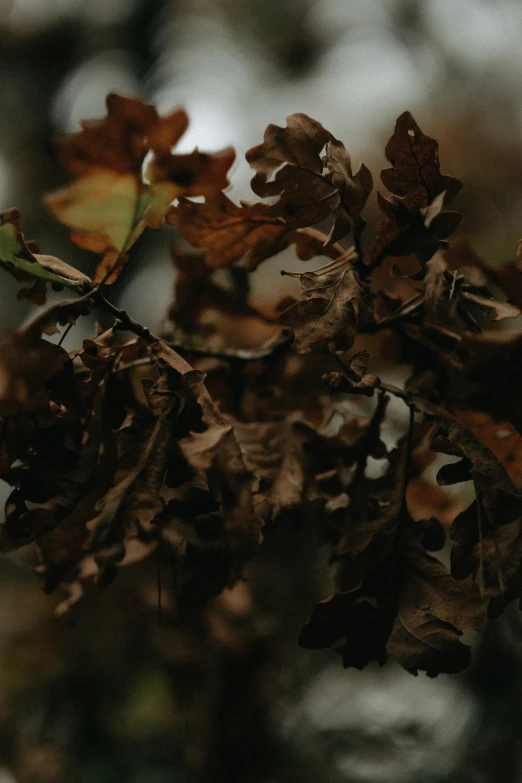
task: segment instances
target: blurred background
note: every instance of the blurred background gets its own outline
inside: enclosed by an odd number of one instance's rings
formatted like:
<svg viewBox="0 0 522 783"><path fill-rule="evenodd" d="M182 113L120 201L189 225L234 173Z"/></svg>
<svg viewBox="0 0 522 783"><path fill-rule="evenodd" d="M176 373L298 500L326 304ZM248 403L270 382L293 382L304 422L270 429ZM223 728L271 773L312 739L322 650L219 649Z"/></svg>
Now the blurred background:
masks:
<svg viewBox="0 0 522 783"><path fill-rule="evenodd" d="M522 782L522 629L515 610L476 645L473 668L460 677L412 678L395 665L344 672L334 654L299 650L295 639L309 609L321 593L321 563L310 559L314 525L290 515L268 537L251 571L253 591L241 585L210 603L205 637L177 622L166 604L161 623L156 606L157 570L169 581L168 563L146 563L121 574L112 586L82 607L72 628L53 616L54 598L41 596L29 556L4 557L0 563L0 783L161 783L198 780L279 783L421 783ZM425 132L439 141L443 171L465 181L456 206L466 215L462 230L490 265L513 260L522 228L522 3L518 0L74 0L0 0L0 209L20 208L26 237L35 238L42 249L90 272L93 257L70 244L66 230L52 222L41 204L41 195L67 181L53 154L52 138L77 129L79 119L103 116L108 91L140 95L164 111L184 105L192 121L179 149L215 150L231 144L239 151L229 196L249 199L249 170L243 152L260 141L267 123L283 124L286 115L300 110L316 118L347 145L356 167L363 159L377 178L385 162L383 150L398 115L408 108ZM113 297L156 330L172 297L173 270L166 240L149 237L144 262L129 270L115 288ZM30 305L15 300L16 284L4 275L0 323L3 334L28 313ZM65 346L77 347L83 326L77 326ZM370 221L376 218L375 193L368 208Z"/></svg>

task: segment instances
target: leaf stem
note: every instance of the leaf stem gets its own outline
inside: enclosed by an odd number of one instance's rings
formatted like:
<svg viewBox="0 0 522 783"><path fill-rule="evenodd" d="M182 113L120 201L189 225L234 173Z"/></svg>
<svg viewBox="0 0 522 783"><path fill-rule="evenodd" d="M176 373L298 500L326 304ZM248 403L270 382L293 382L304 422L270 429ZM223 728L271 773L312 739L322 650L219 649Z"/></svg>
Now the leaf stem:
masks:
<svg viewBox="0 0 522 783"><path fill-rule="evenodd" d="M69 323L66 328L62 334L58 343L59 348L63 343L65 339L74 325L74 323Z"/></svg>
<svg viewBox="0 0 522 783"><path fill-rule="evenodd" d="M403 480L401 506L401 511L407 511L406 493L410 478L413 444L414 418L414 406L405 400L404 401L408 408L409 412L407 438Z"/></svg>
<svg viewBox="0 0 522 783"><path fill-rule="evenodd" d="M474 480L474 486L476 495L477 513L478 540L479 546L479 567L478 571L479 583L479 588L481 597L484 598L485 592L484 567L483 538L482 511L482 502L480 489Z"/></svg>
<svg viewBox="0 0 522 783"><path fill-rule="evenodd" d="M357 259L358 255L355 249L355 246L352 246L339 257L318 268L311 271L299 272L287 272L282 269L280 273L282 276L286 276L300 278L305 274L315 274L319 273L326 274L334 271Z"/></svg>
<svg viewBox="0 0 522 783"><path fill-rule="evenodd" d="M109 301L99 289L92 293L92 297L96 305L115 316L120 323L122 328L135 334L149 343L158 341L164 343L181 355L185 355L203 358L210 358L232 362L246 363L265 359L285 350L291 343L294 335L288 334L283 334L281 339L275 345L258 350L216 351L189 347L179 343L166 341L154 333L147 327L132 318L126 310L119 308ZM147 363L139 360L117 368L117 372Z"/></svg>
<svg viewBox="0 0 522 783"><path fill-rule="evenodd" d="M138 179L137 184L136 199L133 214L127 235L120 251L112 266L109 268L99 284L99 288L103 288L107 281L122 262L126 254L130 249L132 237L138 225L139 221L138 217L140 204L143 193L143 183Z"/></svg>

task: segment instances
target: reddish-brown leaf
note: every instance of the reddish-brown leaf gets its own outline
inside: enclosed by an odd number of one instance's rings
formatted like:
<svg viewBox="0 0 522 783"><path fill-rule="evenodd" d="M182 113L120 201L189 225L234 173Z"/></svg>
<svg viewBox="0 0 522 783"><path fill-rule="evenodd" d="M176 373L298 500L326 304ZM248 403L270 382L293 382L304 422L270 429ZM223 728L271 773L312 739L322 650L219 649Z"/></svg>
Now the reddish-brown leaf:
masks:
<svg viewBox="0 0 522 783"><path fill-rule="evenodd" d="M321 124L304 114L295 114L287 117L287 128L271 125L266 128L263 144L254 147L246 153L246 159L257 172L251 183L253 191L263 198L279 196L279 200L272 208L272 213L283 219L289 227L300 228L316 224L333 214L336 219L327 242L334 242L345 236L353 226L355 239L357 246L365 222L359 217L372 188L372 178L367 168L363 166L353 176L350 157L343 144L332 136ZM326 147L324 159L319 154Z"/></svg>
<svg viewBox="0 0 522 783"><path fill-rule="evenodd" d="M405 208L412 211L427 207L439 194L445 193L445 203L450 202L460 191L462 184L458 179L441 174L438 153L438 143L423 133L409 112L405 112L397 119L394 133L386 146L385 153L393 167L381 171L382 182L389 191L402 199Z"/></svg>
<svg viewBox="0 0 522 783"><path fill-rule="evenodd" d="M84 122L79 133L62 139L59 143L59 154L62 163L76 178L69 186L46 197L45 202L52 214L71 229L71 238L82 247L103 255L94 275L94 282L112 283L117 279L127 259L129 251L146 227L159 228L170 204L178 197L208 195L228 186L227 173L236 155L231 148L211 155L196 150L191 154L173 155L170 151L187 128L188 118L181 108L166 117L159 117L154 107L135 98L128 98L112 93L107 98L107 117L102 120ZM143 171L145 159L150 152L153 156Z"/></svg>

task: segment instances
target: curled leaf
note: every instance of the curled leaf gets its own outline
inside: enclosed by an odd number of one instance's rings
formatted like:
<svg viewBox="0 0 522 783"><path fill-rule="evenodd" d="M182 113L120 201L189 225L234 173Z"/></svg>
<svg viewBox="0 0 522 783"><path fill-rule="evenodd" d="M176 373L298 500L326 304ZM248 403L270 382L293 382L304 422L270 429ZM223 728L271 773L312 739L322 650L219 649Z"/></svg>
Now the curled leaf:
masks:
<svg viewBox="0 0 522 783"><path fill-rule="evenodd" d="M369 170L363 166L353 176L350 157L343 144L320 124L303 113L288 116L286 129L272 124L266 128L263 143L247 151L246 159L257 172L251 182L252 190L263 198L279 196L279 200L272 208L273 214L283 219L289 227L299 228L316 224L333 214L335 222L327 242L332 243L344 237L353 226L355 239L357 246L365 223L360 216L372 187L372 179ZM326 152L323 159L320 154L324 147Z"/></svg>
<svg viewBox="0 0 522 783"><path fill-rule="evenodd" d="M356 269L348 265L338 265L334 263L333 268L327 267L324 272L311 272L300 275L301 291L300 300L282 313L279 319L281 323L294 329L295 335L295 346L298 353L302 353L312 350L326 350L331 343L338 349L348 350L353 345L359 324L370 316L372 298L363 284L359 281Z"/></svg>
<svg viewBox="0 0 522 783"><path fill-rule="evenodd" d="M0 412L3 416L40 407L48 403L48 394L47 385L70 360L66 350L42 338L42 334L52 334L58 331L57 324L65 325L75 322L79 316L87 314L92 311L92 302L86 299L63 300L39 312L23 326L13 332L0 343Z"/></svg>
<svg viewBox="0 0 522 783"><path fill-rule="evenodd" d="M84 294L92 288L92 282L89 277L59 259L49 255L42 255L37 252L34 243L26 243L22 234L20 213L15 208L0 213L0 265L20 282L31 282L33 287L21 289L18 293L18 299L29 299L35 304L44 304L46 300L46 283L50 284L55 290L60 290L64 287L70 288Z"/></svg>

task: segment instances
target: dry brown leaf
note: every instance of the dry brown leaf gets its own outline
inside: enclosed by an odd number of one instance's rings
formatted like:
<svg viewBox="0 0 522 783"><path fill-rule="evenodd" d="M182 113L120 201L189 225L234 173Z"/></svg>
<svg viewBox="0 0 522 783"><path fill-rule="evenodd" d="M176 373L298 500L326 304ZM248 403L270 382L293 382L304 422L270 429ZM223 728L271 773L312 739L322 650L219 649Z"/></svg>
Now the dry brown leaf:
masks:
<svg viewBox="0 0 522 783"><path fill-rule="evenodd" d="M335 244L324 247L327 238L321 233L312 229L292 229L266 204L252 204L239 207L221 193L200 204L182 198L178 205L170 208L166 220L176 226L182 237L193 246L206 251L205 264L214 269L225 267L241 260L250 271L254 271L262 261L275 255L295 243L297 256L304 260L320 255L336 258L342 255L344 250L340 245Z"/></svg>
<svg viewBox="0 0 522 783"><path fill-rule="evenodd" d="M386 156L393 166L381 172L382 182L394 196L385 198L378 194L379 206L385 217L376 227L376 238L369 254L369 263L375 266L387 255L404 257L413 251L422 262L426 262L437 250L447 245L445 240L460 224L462 217L459 213L444 211L444 207L456 196L463 184L458 179L441 174L438 156L438 144L432 139L424 135L409 112L405 112L397 120L394 133L386 147Z"/></svg>
<svg viewBox="0 0 522 783"><path fill-rule="evenodd" d="M385 151L386 158L392 163L392 167L381 171L382 182L389 191L403 199L404 206L409 210L416 210L427 207L439 194L445 193L445 203L451 201L460 191L462 184L458 179L441 174L438 153L438 143L423 133L409 112L405 112L397 119L394 133L387 145Z"/></svg>
<svg viewBox="0 0 522 783"><path fill-rule="evenodd" d="M251 182L252 190L263 198L279 196L279 200L272 208L272 213L283 219L288 226L298 228L317 224L331 215L335 215L335 222L327 242L334 242L345 236L353 226L355 242L358 246L364 223L360 215L372 188L372 176L364 165L353 176L350 157L343 144L320 124L303 113L287 116L287 128L269 125L265 131L263 144L254 147L247 152L246 159L257 172ZM325 153L324 159L319 156L324 147Z"/></svg>
<svg viewBox="0 0 522 783"><path fill-rule="evenodd" d="M112 93L107 98L108 116L102 120L83 122L81 131L59 141L59 155L62 163L76 178L70 185L47 196L44 202L53 215L71 229L71 238L82 247L104 256L92 277L95 283L113 283L121 273L129 251L146 227L159 228L170 204L177 198L188 195L205 195L222 189L228 185L226 174L236 154L230 149L214 154L196 152L186 155L173 155L170 151L187 127L188 119L182 108L165 117L159 117L154 107L139 100ZM143 172L144 161L150 151L153 157Z"/></svg>
<svg viewBox="0 0 522 783"><path fill-rule="evenodd" d="M298 353L304 353L311 350L327 350L331 344L341 350L347 350L352 347L360 324L369 318L373 301L364 285L360 283L356 268L345 264L320 272L312 272L300 274L301 290L300 300L282 313L279 318L280 323L293 328L295 333L295 348Z"/></svg>

